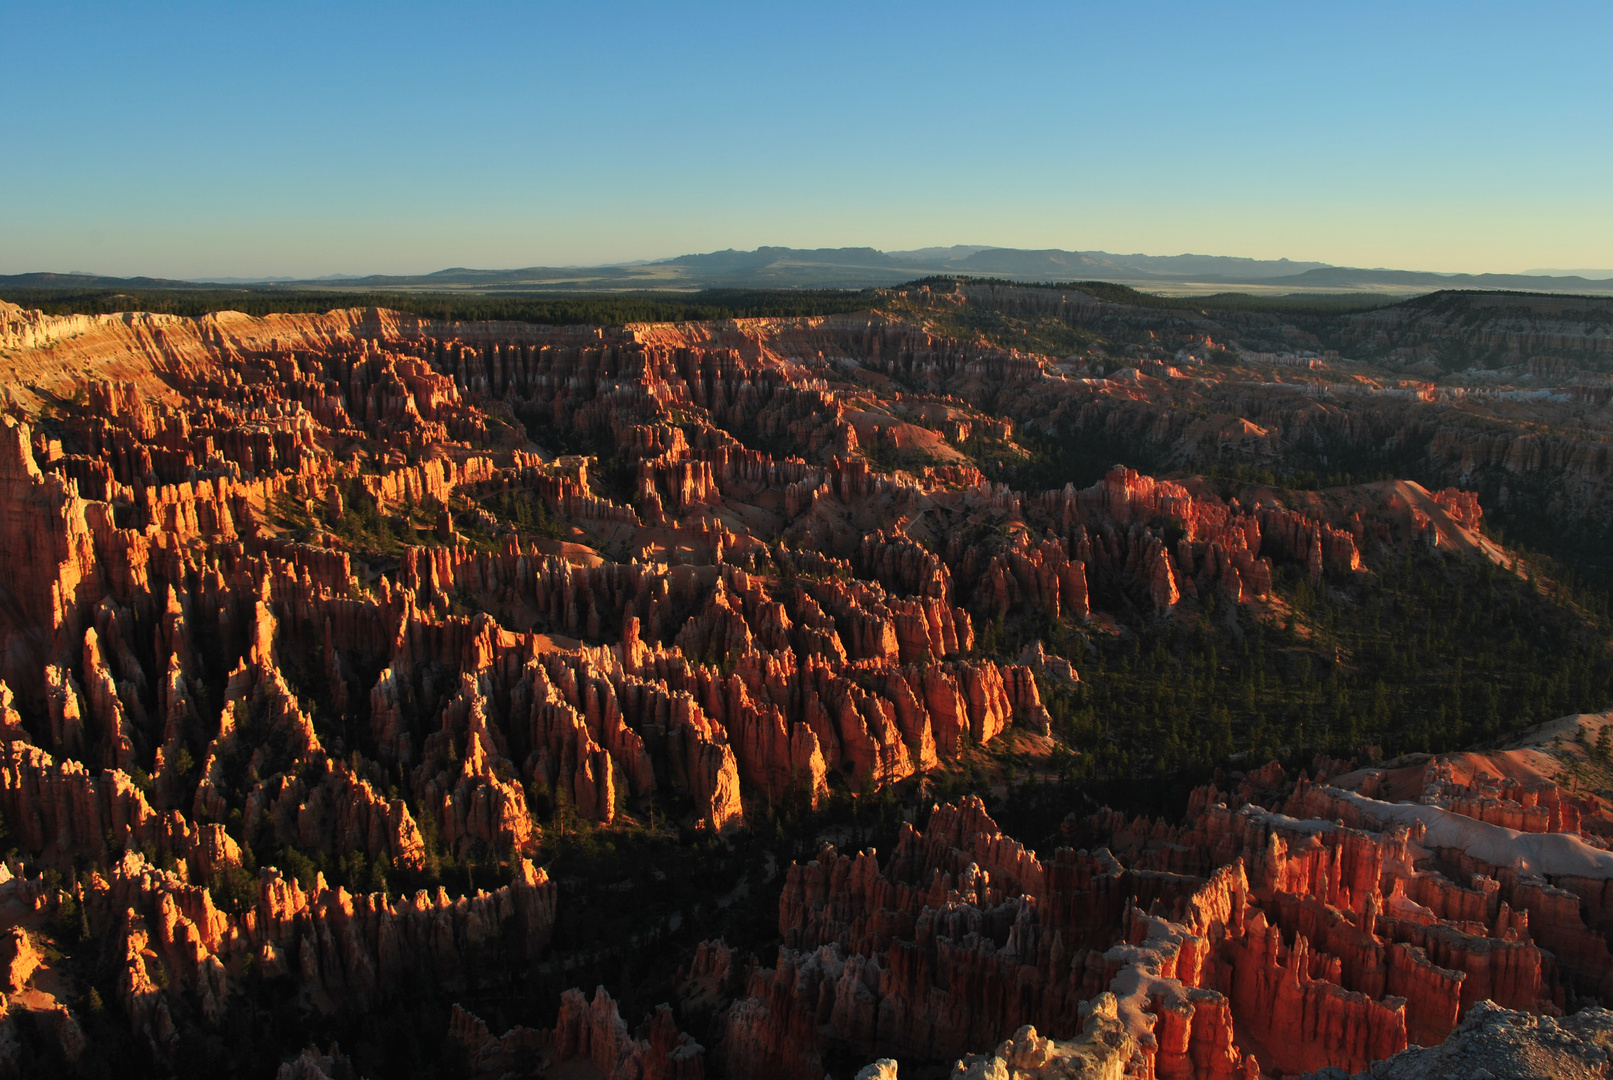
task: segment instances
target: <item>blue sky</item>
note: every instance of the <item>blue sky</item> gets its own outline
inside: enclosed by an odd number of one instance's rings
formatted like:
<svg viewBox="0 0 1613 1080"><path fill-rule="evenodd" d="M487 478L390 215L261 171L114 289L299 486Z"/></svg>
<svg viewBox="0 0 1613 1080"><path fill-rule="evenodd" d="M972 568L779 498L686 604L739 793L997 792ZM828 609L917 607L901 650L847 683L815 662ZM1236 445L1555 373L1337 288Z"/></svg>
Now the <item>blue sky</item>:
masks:
<svg viewBox="0 0 1613 1080"><path fill-rule="evenodd" d="M1613 4L1129 3L971 4L138 4L12 3L0 7L0 273L47 270L176 276L356 273L606 262L763 244L897 248L963 243L1175 254L1184 251L1450 271L1613 266Z"/></svg>

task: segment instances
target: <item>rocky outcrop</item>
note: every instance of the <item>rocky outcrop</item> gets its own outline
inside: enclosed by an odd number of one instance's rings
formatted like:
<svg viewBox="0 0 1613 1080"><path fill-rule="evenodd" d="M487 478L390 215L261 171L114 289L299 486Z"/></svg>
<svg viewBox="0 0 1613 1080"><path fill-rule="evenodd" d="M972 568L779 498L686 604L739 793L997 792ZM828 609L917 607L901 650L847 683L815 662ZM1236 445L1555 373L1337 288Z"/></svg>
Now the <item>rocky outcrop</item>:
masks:
<svg viewBox="0 0 1613 1080"><path fill-rule="evenodd" d="M1084 1012L1082 1033L1076 1038L1062 1042L1040 1037L1034 1028L1026 1024L989 1054L972 1055L957 1062L951 1074L961 1080L983 1080L1005 1076L1012 1080L1037 1080L1041 1078L1062 1077L1071 1080L1120 1080L1135 1051L1131 1039L1118 1019L1116 1003L1112 995L1105 993L1095 998ZM879 1080L895 1080L894 1068L887 1077L882 1073Z"/></svg>
<svg viewBox="0 0 1613 1080"><path fill-rule="evenodd" d="M1507 1010L1490 1002L1481 1002L1468 1012L1451 1036L1437 1045L1408 1049L1357 1074L1358 1080L1415 1080L1436 1076L1554 1077L1564 1080L1590 1080L1608 1075L1609 1044L1613 1041L1613 1015L1596 1006L1560 1020ZM1347 1071L1331 1068L1308 1074L1305 1080L1350 1080Z"/></svg>
<svg viewBox="0 0 1613 1080"><path fill-rule="evenodd" d="M1424 771L1422 801L1474 819L1520 832L1553 832L1580 833L1580 807L1573 799L1565 799L1556 783L1544 780L1526 781L1497 777L1486 772L1468 773L1448 758L1434 758Z"/></svg>
<svg viewBox="0 0 1613 1080"><path fill-rule="evenodd" d="M267 814L277 843L338 856L357 851L399 869L422 870L426 852L421 832L403 799L386 799L370 782L355 775L348 764L326 760L323 781L311 786L299 776L281 776L254 789L246 802L245 819L255 821Z"/></svg>
<svg viewBox="0 0 1613 1080"><path fill-rule="evenodd" d="M282 1064L277 1074L277 1080L359 1080L350 1060L333 1044L327 1053L323 1053L316 1047L306 1047L300 1055Z"/></svg>
<svg viewBox="0 0 1613 1080"><path fill-rule="evenodd" d="M12 927L5 937L0 939L0 979L4 980L6 992L14 994L23 990L42 959L25 930L20 927Z"/></svg>
<svg viewBox="0 0 1613 1080"><path fill-rule="evenodd" d="M590 1001L578 988L565 991L561 996L556 1024L552 1032L517 1026L501 1036L492 1035L486 1023L459 1005L452 1006L448 1037L466 1052L471 1076L493 1079L549 1075L556 1069L590 1068L609 1080L700 1080L704 1075L704 1049L687 1034L679 1031L668 1006L659 1006L635 1032L630 1032L609 992L599 986Z"/></svg>
<svg viewBox="0 0 1613 1080"><path fill-rule="evenodd" d="M646 1037L637 1038L630 1034L609 994L600 986L589 1003L575 988L563 994L553 1039L555 1054L561 1062L578 1056L587 1060L608 1080L700 1080L704 1076L703 1047L678 1030L668 1006L659 1007L647 1024Z"/></svg>
<svg viewBox="0 0 1613 1080"><path fill-rule="evenodd" d="M937 809L926 831L905 830L897 851L883 868L870 852L851 858L827 849L812 863L792 867L780 902L780 928L786 940L774 968L756 968L726 1008L720 1052L730 1071L808 1076L829 1052L933 1061L964 1055L971 1045L993 1045L1027 1023L1066 1039L1086 1030L1080 1005L1114 986L1127 1019L1124 1065L1145 1068L1158 1056L1165 1063L1158 1075L1177 1075L1191 1058L1220 1061L1226 1075L1242 1074L1246 1061L1231 1041L1231 1021L1223 994L1199 983L1200 962L1176 980L1181 941L1147 934L1128 952L1103 949L1127 939L1126 897L1139 894L1186 901L1192 880L1153 877L1136 881L1109 857L1062 851L1049 866L999 832L976 800ZM697 998L722 979L695 966L684 981L686 999Z"/></svg>
<svg viewBox="0 0 1613 1080"><path fill-rule="evenodd" d="M937 808L923 831L907 828L889 859L824 850L815 861L791 867L780 899L779 927L785 943L774 964L736 976L732 953L708 943L681 983L685 1008L715 1011L719 1055L731 1072L808 1077L831 1055L940 1062L999 1041L1028 1024L1062 1041L1085 1031L1080 1003L1110 992L1129 1050L1121 1067L1127 1076L1227 1077L1333 1069L1356 1073L1415 1044L1438 1044L1482 1001L1501 1001L1540 1016L1560 1013L1565 981L1595 962L1562 962L1535 942L1548 894L1494 865L1465 886L1418 862L1433 833L1371 818L1371 807L1355 805L1353 824L1284 815L1250 802L1233 811L1211 791L1194 796L1194 816L1181 828L1108 819L1115 852L1060 850L1044 861L1000 833L977 801ZM1245 797L1305 804L1314 797L1273 768L1244 785Z"/></svg>
<svg viewBox="0 0 1613 1080"><path fill-rule="evenodd" d="M122 1002L134 1030L144 1034L160 1057L173 1050L172 1014L181 1001L214 1023L222 1016L232 983L249 960L268 977L291 975L314 1000L329 1006L367 1007L388 1000L406 985L402 977L419 971L446 987L462 985L466 953L510 930L522 942L527 957L538 956L547 945L555 914L554 888L542 871L523 861L513 881L492 891L452 900L443 890L395 898L382 894L356 894L327 886L321 874L308 889L269 868L259 872L254 902L240 914L220 911L208 890L151 866L135 852L127 852L107 875L95 874L79 899L93 932L112 934L123 942Z"/></svg>

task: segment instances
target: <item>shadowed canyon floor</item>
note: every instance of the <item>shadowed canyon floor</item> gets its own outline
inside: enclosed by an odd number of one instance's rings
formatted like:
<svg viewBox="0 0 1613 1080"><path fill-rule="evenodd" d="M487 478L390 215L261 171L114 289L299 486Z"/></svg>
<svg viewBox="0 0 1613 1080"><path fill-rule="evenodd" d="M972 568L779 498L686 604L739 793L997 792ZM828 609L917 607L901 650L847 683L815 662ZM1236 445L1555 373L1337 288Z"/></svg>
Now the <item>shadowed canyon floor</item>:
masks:
<svg viewBox="0 0 1613 1080"><path fill-rule="evenodd" d="M1608 610L1590 532L1606 526L1613 343L1592 299L1439 299L1328 318L1141 305L1085 292L965 283L882 292L877 310L835 316L588 328L440 322L378 309L262 316L48 316L0 305L0 740L0 808L9 855L0 876L0 1069L69 1075L602 1076L617 1080L970 1074L1223 1079L1419 1068L1420 1053L1461 1064L1490 1038L1527 1043L1516 1068L1604 1076L1613 975L1613 764Z"/></svg>

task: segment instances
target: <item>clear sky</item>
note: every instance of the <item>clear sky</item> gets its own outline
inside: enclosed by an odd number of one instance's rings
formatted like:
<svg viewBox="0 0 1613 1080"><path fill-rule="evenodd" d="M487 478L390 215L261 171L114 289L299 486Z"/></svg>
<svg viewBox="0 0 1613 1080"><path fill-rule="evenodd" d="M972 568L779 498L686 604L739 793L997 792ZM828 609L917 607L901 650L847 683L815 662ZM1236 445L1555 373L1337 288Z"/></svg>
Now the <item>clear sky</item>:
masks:
<svg viewBox="0 0 1613 1080"><path fill-rule="evenodd" d="M962 243L1174 254L1192 252L1447 271L1613 266L1613 3L1353 3L1289 0L1279 3L759 3L149 4L10 1L0 13L0 273L47 270L186 277L426 272L444 267L591 264L764 244L901 248Z"/></svg>

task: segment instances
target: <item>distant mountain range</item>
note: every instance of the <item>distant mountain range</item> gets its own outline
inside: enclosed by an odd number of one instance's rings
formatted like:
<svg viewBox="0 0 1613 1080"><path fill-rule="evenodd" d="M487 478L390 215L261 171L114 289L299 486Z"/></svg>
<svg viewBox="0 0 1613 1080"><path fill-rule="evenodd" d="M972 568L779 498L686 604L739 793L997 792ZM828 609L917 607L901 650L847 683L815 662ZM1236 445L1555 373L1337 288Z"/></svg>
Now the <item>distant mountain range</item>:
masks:
<svg viewBox="0 0 1613 1080"><path fill-rule="evenodd" d="M452 268L422 275L334 275L310 279L216 279L206 282L46 273L0 276L0 295L4 289L172 289L272 287L318 290L376 290L506 292L744 288L862 288L893 285L923 277L960 275L1040 282L1099 280L1167 290L1252 287L1310 292L1369 291L1418 293L1442 289L1478 289L1613 294L1613 279L1536 271L1520 274L1444 274L1416 271L1340 267L1322 263L1187 254L1170 256L960 245L888 252L866 247L808 249L761 247L752 251L726 250L656 261L588 267L533 267L503 270Z"/></svg>
<svg viewBox="0 0 1613 1080"><path fill-rule="evenodd" d="M1262 281L1295 275L1327 264L1194 255L1158 256L1063 251L1058 249L1032 250L970 246L887 252L870 248L800 249L765 247L749 252L729 250L700 255L684 255L660 264L686 267L705 274L740 277L783 272L792 267L820 267L880 274L912 275L916 272L1004 277L1025 280L1056 281L1121 277L1178 280L1209 278L1216 280Z"/></svg>

